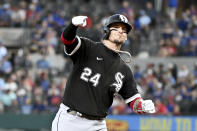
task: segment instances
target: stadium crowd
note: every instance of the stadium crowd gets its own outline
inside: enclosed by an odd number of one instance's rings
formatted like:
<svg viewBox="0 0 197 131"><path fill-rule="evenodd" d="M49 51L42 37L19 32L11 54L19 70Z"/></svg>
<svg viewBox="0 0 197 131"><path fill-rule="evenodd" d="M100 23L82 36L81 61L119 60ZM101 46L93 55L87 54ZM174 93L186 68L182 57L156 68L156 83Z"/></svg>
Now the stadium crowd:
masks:
<svg viewBox="0 0 197 131"><path fill-rule="evenodd" d="M142 51L147 51L149 55L157 55L161 57L184 56L186 57L197 56L197 10L195 1L180 13L180 17L175 16L178 9L178 0L169 0L166 6L167 10L163 10L163 5L156 5L154 0L132 0L128 1L116 0L102 0L98 1L94 0L74 0L70 1L64 0L28 0L17 2L10 0L4 0L0 2L0 27L15 28L25 28L31 30L31 42L21 49L18 49L16 53L11 53L10 49L4 45L3 40L0 40L0 113L10 112L27 114L36 113L55 113L61 101L62 94L66 84L67 78L72 67L68 59L63 53L62 45L59 38L62 30L69 22L73 15L85 15L89 16L88 21L88 27L84 30L79 29L78 35L87 36L96 41L100 41L102 37L102 27L107 16L116 13L120 13L126 15L130 21L134 26L135 30L129 34L129 38L123 47L123 50L127 50L133 55L137 56ZM144 97L150 98L154 100L157 110L156 114L175 115L194 114L197 107L196 101L197 99L197 63L190 69L184 65L179 69L175 63L169 63L166 67L163 62L156 66L154 63L148 63L145 70L140 69L139 65L135 65L133 72L139 88ZM119 95L116 95L112 106L108 113L115 114L132 114L131 110L127 106ZM65 68L57 73L52 70L51 64L46 58L47 56L61 54L67 61ZM31 54L41 54L43 57L37 61L35 66L30 58ZM54 79L59 75L60 79L57 83ZM36 73L34 77L32 73L36 68ZM77 8L79 4L81 8ZM149 47L148 50L144 46ZM146 42L144 43L143 38Z"/></svg>

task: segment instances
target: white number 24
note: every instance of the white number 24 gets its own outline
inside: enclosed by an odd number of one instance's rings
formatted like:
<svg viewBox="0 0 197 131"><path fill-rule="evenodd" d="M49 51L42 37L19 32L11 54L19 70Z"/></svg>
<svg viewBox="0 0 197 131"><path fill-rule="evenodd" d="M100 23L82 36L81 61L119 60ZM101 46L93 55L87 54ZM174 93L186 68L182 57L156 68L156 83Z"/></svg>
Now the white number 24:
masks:
<svg viewBox="0 0 197 131"><path fill-rule="evenodd" d="M98 85L101 74L97 73L94 75L92 75L92 70L90 68L86 67L86 69L85 67L80 77L81 79L87 82L89 81L92 82L94 87L96 87Z"/></svg>

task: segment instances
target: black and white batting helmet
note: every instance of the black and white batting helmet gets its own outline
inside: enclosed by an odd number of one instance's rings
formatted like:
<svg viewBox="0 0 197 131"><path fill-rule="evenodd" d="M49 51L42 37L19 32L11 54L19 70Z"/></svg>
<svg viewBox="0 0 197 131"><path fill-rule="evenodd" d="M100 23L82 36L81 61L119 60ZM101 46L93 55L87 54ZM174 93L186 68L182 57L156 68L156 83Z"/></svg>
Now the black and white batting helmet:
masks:
<svg viewBox="0 0 197 131"><path fill-rule="evenodd" d="M110 31L109 28L110 28L112 24L117 23L122 23L126 25L127 31L127 35L129 33L132 28L132 27L129 22L128 20L124 15L120 14L116 14L111 16L106 20L106 22L104 26L104 39L108 39L109 35L110 35Z"/></svg>

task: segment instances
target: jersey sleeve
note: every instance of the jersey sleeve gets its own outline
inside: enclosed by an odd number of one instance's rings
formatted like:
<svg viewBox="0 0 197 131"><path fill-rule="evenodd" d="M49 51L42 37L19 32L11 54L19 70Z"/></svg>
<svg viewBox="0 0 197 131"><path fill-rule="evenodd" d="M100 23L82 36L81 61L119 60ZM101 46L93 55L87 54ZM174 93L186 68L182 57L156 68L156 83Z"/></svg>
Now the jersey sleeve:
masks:
<svg viewBox="0 0 197 131"><path fill-rule="evenodd" d="M70 57L72 60L74 64L75 62L87 59L88 55L89 53L90 55L90 50L92 46L93 43L94 45L94 42L86 38L80 37L76 35L77 33L78 26L76 26L71 23L63 30L63 31L61 35L61 40L64 44L64 51L66 55L70 56Z"/></svg>
<svg viewBox="0 0 197 131"><path fill-rule="evenodd" d="M127 69L128 69L126 72L126 76L123 86L119 92L119 93L123 98L125 101L125 103L128 103L132 101L134 97L139 96L141 95L139 94L137 88L137 84L133 76L133 74L131 70L129 68L128 70L129 66Z"/></svg>
<svg viewBox="0 0 197 131"><path fill-rule="evenodd" d="M84 61L82 62L86 61L91 53L90 54L92 46L94 43L90 40L84 37L82 37L76 36L76 39L78 39L74 41L77 41L75 46L75 44L72 45L74 46L64 46L64 51L72 60L75 65L76 62L80 62Z"/></svg>
<svg viewBox="0 0 197 131"><path fill-rule="evenodd" d="M71 56L75 53L76 53L79 48L80 48L81 44L81 40L77 35L76 38L75 38L73 43L69 45L68 43L68 45L64 45L64 51L66 55Z"/></svg>

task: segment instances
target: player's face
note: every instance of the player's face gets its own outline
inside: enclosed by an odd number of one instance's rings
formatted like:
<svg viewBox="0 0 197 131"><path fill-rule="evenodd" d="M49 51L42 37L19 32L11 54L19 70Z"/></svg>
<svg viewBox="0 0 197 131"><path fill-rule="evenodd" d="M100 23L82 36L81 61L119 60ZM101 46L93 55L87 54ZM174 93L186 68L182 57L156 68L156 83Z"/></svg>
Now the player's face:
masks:
<svg viewBox="0 0 197 131"><path fill-rule="evenodd" d="M121 23L117 23L113 24L110 28L110 33L109 40L119 45L122 45L127 39L127 29L125 25Z"/></svg>

